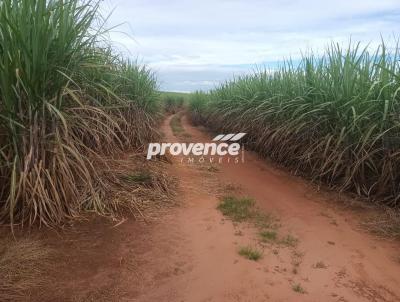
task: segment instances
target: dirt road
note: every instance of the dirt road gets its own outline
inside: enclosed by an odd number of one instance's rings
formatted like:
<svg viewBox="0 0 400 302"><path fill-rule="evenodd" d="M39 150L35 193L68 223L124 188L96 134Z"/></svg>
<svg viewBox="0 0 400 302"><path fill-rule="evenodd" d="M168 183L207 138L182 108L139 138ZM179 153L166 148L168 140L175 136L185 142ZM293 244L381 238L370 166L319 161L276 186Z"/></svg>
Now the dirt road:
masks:
<svg viewBox="0 0 400 302"><path fill-rule="evenodd" d="M40 233L40 237L58 252L58 258L48 273L52 280L42 291L33 293L30 301L92 301L189 302L328 301L400 301L400 278L399 243L378 239L357 228L358 220L354 213L334 206L332 194L321 194L305 181L290 175L282 170L274 168L255 154L246 151L244 163L204 164L181 162L179 157L174 158L168 172L179 179L178 206L166 208L156 215L157 219L147 223L126 219L121 223L111 225L100 218L79 224L60 235L48 232ZM277 226L277 237L285 239L261 242L259 231L252 223L246 222L237 223L223 216L217 208L220 198L226 194L237 196L248 196L256 201L259 213L275 219ZM171 130L171 117L164 122L162 129L165 142L187 141L196 142L209 141L211 137L206 132L191 126L183 116L182 122L184 133L176 137ZM262 253L260 260L254 262L238 254L239 248L248 246Z"/></svg>
<svg viewBox="0 0 400 302"><path fill-rule="evenodd" d="M398 244L380 240L356 229L353 214L327 207L326 198L313 190L305 182L269 166L252 152L246 152L245 164L223 164L211 169L205 164L201 165L182 163L177 158L171 172L181 180L181 200L183 204L159 222L154 229L144 256L153 260L139 269L147 276L141 279L142 289L134 301L318 301L400 301L400 264L396 259L398 255ZM230 188L240 188L240 194L254 198L261 210L278 218L281 226L278 232L288 234L298 241L295 246L285 246L273 244L261 245L257 239L256 230L248 224L237 224L225 219L217 209L218 195L227 183ZM206 133L190 126L185 117L181 120L186 133L190 135L187 141L201 142L211 139ZM257 246L264 255L257 262L246 259L238 254L239 246ZM177 141L170 128L168 118L162 129L168 142Z"/></svg>

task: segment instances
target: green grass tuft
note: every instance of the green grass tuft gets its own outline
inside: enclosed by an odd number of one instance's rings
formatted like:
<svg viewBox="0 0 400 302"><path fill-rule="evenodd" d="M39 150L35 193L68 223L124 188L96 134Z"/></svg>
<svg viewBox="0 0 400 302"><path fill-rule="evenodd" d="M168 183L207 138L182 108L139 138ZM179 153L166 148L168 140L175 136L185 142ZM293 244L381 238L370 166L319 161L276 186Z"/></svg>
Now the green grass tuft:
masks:
<svg viewBox="0 0 400 302"><path fill-rule="evenodd" d="M240 222L254 218L254 210L253 208L255 204L254 200L250 198L240 198L232 196L223 197L220 203L217 208L221 211L224 216L227 216L236 222Z"/></svg>
<svg viewBox="0 0 400 302"><path fill-rule="evenodd" d="M298 246L297 245L299 241L297 237L296 239L293 235L288 234L290 235L287 235L280 240L280 243L287 246L292 247Z"/></svg>
<svg viewBox="0 0 400 302"><path fill-rule="evenodd" d="M297 292L298 293L304 294L306 293L305 289L300 285L302 284L294 284L292 287L293 291Z"/></svg>
<svg viewBox="0 0 400 302"><path fill-rule="evenodd" d="M276 240L277 238L277 233L276 231L264 230L265 231L261 231L259 234L261 238L262 242L272 242Z"/></svg>
<svg viewBox="0 0 400 302"><path fill-rule="evenodd" d="M255 248L249 247L251 246L247 246L245 247L241 247L238 252L239 254L240 255L250 260L255 261L259 260L262 256L262 252Z"/></svg>
<svg viewBox="0 0 400 302"><path fill-rule="evenodd" d="M181 112L176 114L171 118L170 122L170 126L174 135L177 137L183 138L187 139L191 137L191 135L185 131L184 126L183 128L181 120L182 116L182 114Z"/></svg>

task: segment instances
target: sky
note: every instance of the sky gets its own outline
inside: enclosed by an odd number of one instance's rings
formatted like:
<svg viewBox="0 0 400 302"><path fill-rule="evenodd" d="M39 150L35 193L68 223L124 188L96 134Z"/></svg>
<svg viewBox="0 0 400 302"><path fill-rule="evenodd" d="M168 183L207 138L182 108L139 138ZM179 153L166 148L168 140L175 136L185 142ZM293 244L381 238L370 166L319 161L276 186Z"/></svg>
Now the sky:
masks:
<svg viewBox="0 0 400 302"><path fill-rule="evenodd" d="M109 15L106 26L113 27L119 25L109 33L115 48L124 55L149 66L155 73L159 81L160 90L169 91L188 92L198 90L208 90L235 76L251 72L261 67L273 69L284 59L291 58L295 60L300 58L302 53L310 51L321 53L333 41L345 45L351 41L359 41L372 48L378 45L382 37L389 42L400 36L400 0L284 0L280 1L242 0L201 0L195 1L159 0L103 0L101 10L104 15Z"/></svg>

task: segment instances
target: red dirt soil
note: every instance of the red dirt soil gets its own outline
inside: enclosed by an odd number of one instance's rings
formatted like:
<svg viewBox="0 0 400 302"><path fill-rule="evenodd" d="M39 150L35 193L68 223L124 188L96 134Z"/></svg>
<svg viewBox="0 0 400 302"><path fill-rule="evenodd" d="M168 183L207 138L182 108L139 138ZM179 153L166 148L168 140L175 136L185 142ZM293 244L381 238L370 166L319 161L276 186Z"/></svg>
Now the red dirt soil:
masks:
<svg viewBox="0 0 400 302"><path fill-rule="evenodd" d="M216 164L214 170L207 165L181 163L178 159L174 160L169 172L180 180L179 205L160 213L160 218L147 224L130 220L114 228L102 221L87 223L78 235L70 234L60 236L57 249L63 251L55 268L56 279L45 292L33 293L33 300L39 301L155 301L194 302L249 301L400 301L400 264L396 259L399 255L399 244L376 238L357 228L357 217L350 211L345 211L328 205L325 195L316 192L307 182L273 167L253 153L245 151L245 163ZM218 197L225 183L232 188L240 188L240 193L255 199L260 210L278 218L281 225L278 234L290 234L298 239L298 245L291 247L274 244L260 245L255 228L248 224L237 224L223 217L217 209ZM191 126L185 116L182 121L186 133L191 135L183 140L197 142L209 141L211 137L206 132ZM263 255L259 261L248 260L238 254L239 247L248 245L262 249ZM173 135L169 125L171 117L165 121L162 130L168 142L183 141ZM47 240L52 241L59 237L51 236Z"/></svg>

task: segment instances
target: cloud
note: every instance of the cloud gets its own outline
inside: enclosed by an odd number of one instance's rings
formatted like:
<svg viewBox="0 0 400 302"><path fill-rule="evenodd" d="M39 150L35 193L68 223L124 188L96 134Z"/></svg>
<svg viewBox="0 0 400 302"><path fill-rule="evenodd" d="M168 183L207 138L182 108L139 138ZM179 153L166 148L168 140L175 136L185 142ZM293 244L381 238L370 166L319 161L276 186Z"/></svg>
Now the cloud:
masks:
<svg viewBox="0 0 400 302"><path fill-rule="evenodd" d="M106 0L101 7L104 13L114 10L108 21L109 26L124 23L118 30L127 33L115 32L111 33L111 38L116 44L119 50L134 58L138 57L150 66L159 74L162 90L185 90L208 89L237 73L247 72L253 66L266 62L275 63L285 57L299 58L301 51L312 49L318 52L322 50L332 41L347 43L351 37L353 41L360 41L377 45L380 40L380 35L387 37L395 35L400 15L400 2L396 0L338 0L334 1L300 0L267 1L255 0L250 1L238 0L169 1L159 0L148 1L142 0Z"/></svg>

